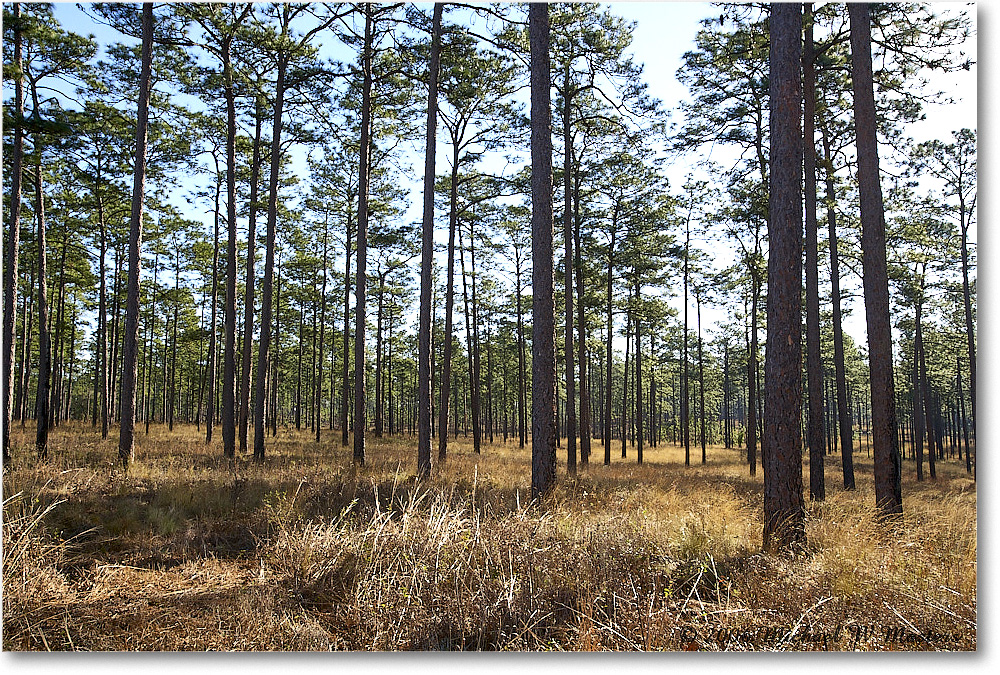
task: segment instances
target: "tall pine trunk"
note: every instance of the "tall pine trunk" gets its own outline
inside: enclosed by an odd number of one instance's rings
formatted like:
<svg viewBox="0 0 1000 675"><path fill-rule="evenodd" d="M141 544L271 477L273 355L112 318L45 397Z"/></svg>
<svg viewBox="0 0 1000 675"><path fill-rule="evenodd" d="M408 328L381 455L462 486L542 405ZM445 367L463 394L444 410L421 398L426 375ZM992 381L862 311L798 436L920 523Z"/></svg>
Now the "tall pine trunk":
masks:
<svg viewBox="0 0 1000 675"><path fill-rule="evenodd" d="M255 270L256 240L256 222L258 211L259 176L261 157L261 142L263 114L261 96L256 96L255 101L255 130L250 180L248 235L245 269L244 318L242 352L242 364L238 423L239 449L241 454L245 454L248 447L248 435L252 355L254 301L256 281Z"/></svg>
<svg viewBox="0 0 1000 675"><path fill-rule="evenodd" d="M549 9L546 3L531 3L528 10L530 62L531 176L532 214L533 361L532 367L532 499L539 499L554 487L556 472L555 362L553 281L552 160L549 37Z"/></svg>
<svg viewBox="0 0 1000 675"><path fill-rule="evenodd" d="M225 458L234 459L236 448L236 329L237 225L236 202L236 151L235 147L236 127L235 97L231 59L232 38L227 38L222 45L224 96L226 104L227 204L227 227L226 284L224 315L224 328L225 336L223 366L222 411L222 432Z"/></svg>
<svg viewBox="0 0 1000 675"><path fill-rule="evenodd" d="M51 352L49 315L47 297L47 262L45 212L42 172L42 147L40 135L36 133L34 141L34 150L37 155L34 180L35 187L37 235L38 332L39 342L39 368L36 393L36 451L39 458L43 460L47 458L47 445L49 425L49 407L51 367Z"/></svg>
<svg viewBox="0 0 1000 675"><path fill-rule="evenodd" d="M213 246L211 314L210 327L208 366L207 378L208 382L206 421L206 445L213 441L213 433L216 416L217 348L218 318L217 314L218 284L219 234L221 216L220 209L221 178L217 175L215 198L215 215L213 229Z"/></svg>
<svg viewBox="0 0 1000 675"><path fill-rule="evenodd" d="M354 448L353 459L355 463L363 466L365 461L366 404L365 373L366 299L366 281L367 243L369 210L368 205L368 179L371 114L373 24L371 5L365 5L365 29L362 62L363 79L359 167L359 195L357 241L357 266L355 286L356 308L356 323L354 349L355 368L354 433Z"/></svg>
<svg viewBox="0 0 1000 675"><path fill-rule="evenodd" d="M819 300L816 163L814 123L815 119L815 58L813 42L813 28L814 18L811 2L804 6L805 40L802 58L804 113L803 133L805 208L805 276L806 298L806 366L808 386L808 401L807 438L809 453L810 498L816 501L825 500L823 393Z"/></svg>
<svg viewBox="0 0 1000 675"><path fill-rule="evenodd" d="M417 394L418 434L417 473L420 478L428 478L431 471L432 410L431 405L432 392L431 373L432 308L434 235L434 187L436 156L438 77L440 68L441 28L444 3L436 2L433 9L431 54L430 58L425 150L425 162L420 295L418 344L418 389ZM520 323L520 311L517 318Z"/></svg>
<svg viewBox="0 0 1000 675"><path fill-rule="evenodd" d="M5 466L10 464L10 428L13 417L14 395L15 321L16 314L19 250L21 194L24 139L21 123L23 118L24 96L22 66L22 45L20 21L20 5L16 3L12 6L14 43L14 66L17 71L15 78L14 135L11 172L10 219L5 257L4 276L3 349L3 412L2 459ZM26 321L21 329L26 333L27 325Z"/></svg>
<svg viewBox="0 0 1000 675"><path fill-rule="evenodd" d="M577 448L576 441L577 427L575 380L573 344L573 257L572 196L571 183L573 156L570 108L572 96L571 92L570 71L571 59L568 59L564 69L563 110L564 163L563 170L564 195L563 214L564 261L564 296L565 300L564 347L566 390L566 405L567 469L570 475L575 475L577 468Z"/></svg>
<svg viewBox="0 0 1000 675"><path fill-rule="evenodd" d="M142 38L140 83L138 95L138 107L133 187L130 224L128 282L125 328L122 347L123 359L119 451L119 461L126 470L134 454L134 434L138 345L140 253L142 240L142 223L146 168L148 113L151 85L151 69L153 34L153 3L145 3L142 7Z"/></svg>
<svg viewBox="0 0 1000 675"><path fill-rule="evenodd" d="M878 163L875 108L872 71L870 24L870 6L866 3L849 3L852 72L862 229L863 281L869 348L876 504L883 516L902 515L901 464L896 436L896 418L886 255L884 215Z"/></svg>
<svg viewBox="0 0 1000 675"><path fill-rule="evenodd" d="M254 398L254 460L261 463L265 457L265 400L270 358L275 247L277 218L277 202L280 174L282 120L288 55L284 53L279 53L273 114L272 138L270 164L269 192L268 196L265 271L261 290L262 296L262 315Z"/></svg>
<svg viewBox="0 0 1000 675"><path fill-rule="evenodd" d="M452 381L453 331L454 296L455 244L457 226L457 189L459 154L458 144L453 142L453 151L450 187L448 257L446 276L445 319L441 395L439 418L438 462L445 461L447 453L447 432ZM457 425L457 404L454 413Z"/></svg>
<svg viewBox="0 0 1000 675"><path fill-rule="evenodd" d="M801 353L802 191L801 78L800 73L802 21L801 7L797 4L772 3L770 21L770 119L771 167L768 228L769 240L764 427L762 446L764 477L764 521L763 544L765 550L781 550L805 541L801 461Z"/></svg>
<svg viewBox="0 0 1000 675"><path fill-rule="evenodd" d="M834 205L836 196L833 175L833 161L826 129L822 128L821 133L824 152L827 209L831 278L831 296L832 300L836 396L838 404L838 417L841 445L843 482L845 490L855 490L855 481L853 462L853 424L850 408L847 404L846 367L845 363L840 286L839 257L836 216Z"/></svg>

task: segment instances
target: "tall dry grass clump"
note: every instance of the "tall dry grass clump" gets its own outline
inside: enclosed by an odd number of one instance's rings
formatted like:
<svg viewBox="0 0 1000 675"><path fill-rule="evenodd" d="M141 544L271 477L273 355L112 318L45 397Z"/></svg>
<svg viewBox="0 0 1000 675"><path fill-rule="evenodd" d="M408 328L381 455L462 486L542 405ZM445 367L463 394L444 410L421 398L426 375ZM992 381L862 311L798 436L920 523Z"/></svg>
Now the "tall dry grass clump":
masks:
<svg viewBox="0 0 1000 675"><path fill-rule="evenodd" d="M287 430L272 443L265 466L225 462L218 446L206 446L193 429L152 429L127 476L116 470L113 449L94 439L88 428L65 426L53 433L53 461L41 465L22 452L4 478L4 649L227 649L250 650L378 649L631 650L976 649L976 488L958 462L938 462L938 481L904 482L905 518L900 524L880 524L875 517L871 465L859 458L857 492L830 489L827 502L808 505L806 550L780 557L761 554L761 481L749 478L737 452L712 447L709 464L684 467L682 451L669 444L649 449L641 467L629 460L583 469L575 480L561 474L557 489L540 504L529 504L529 453L498 443L477 456L460 437L452 446L448 462L423 484L414 479L414 443L408 438L371 440L366 468L353 467L348 449Z"/></svg>

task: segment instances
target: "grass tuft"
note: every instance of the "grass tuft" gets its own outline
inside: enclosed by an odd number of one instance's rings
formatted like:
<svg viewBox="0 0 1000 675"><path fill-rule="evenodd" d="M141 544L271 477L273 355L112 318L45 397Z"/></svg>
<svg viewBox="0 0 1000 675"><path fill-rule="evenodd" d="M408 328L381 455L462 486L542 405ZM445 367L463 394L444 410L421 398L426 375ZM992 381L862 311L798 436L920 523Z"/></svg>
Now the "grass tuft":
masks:
<svg viewBox="0 0 1000 675"><path fill-rule="evenodd" d="M904 520L890 527L875 520L871 464L857 458L858 490L848 493L828 484L828 501L807 504L807 548L792 556L761 554L762 478L750 478L736 451L710 447L708 464L684 467L682 450L670 444L648 449L641 467L630 460L582 468L574 479L564 475L540 506L530 504L530 451L498 443L475 454L464 437L449 444L449 459L424 483L415 479L415 442L409 438L369 439L366 467L358 469L332 433L317 445L306 432L285 431L270 443L263 467L242 458L232 465L193 428L181 427L172 435L157 426L140 438L136 464L124 475L114 464L114 443L99 441L88 426L68 424L52 432L49 463L32 460L28 433L14 430L16 464L4 474L3 574L4 648L11 650L396 650L721 650L887 649L967 650L976 648L976 491L959 461L938 461L938 480L919 483L904 476ZM832 479L840 470L832 455L826 472Z"/></svg>

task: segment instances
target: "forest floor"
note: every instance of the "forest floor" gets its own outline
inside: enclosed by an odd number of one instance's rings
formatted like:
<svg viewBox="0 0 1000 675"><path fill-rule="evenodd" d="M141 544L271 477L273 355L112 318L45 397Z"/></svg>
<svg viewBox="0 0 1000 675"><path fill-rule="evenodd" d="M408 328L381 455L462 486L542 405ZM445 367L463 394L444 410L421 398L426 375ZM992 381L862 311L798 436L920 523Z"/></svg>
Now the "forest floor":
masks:
<svg viewBox="0 0 1000 675"><path fill-rule="evenodd" d="M611 467L603 467L603 445L595 441L591 464L571 480L560 467L558 487L540 508L529 506L530 450L513 443L486 445L477 457L466 439L450 442L448 460L425 485L415 482L415 438L369 439L365 468L352 468L350 447L341 447L339 432L324 430L320 445L307 432L285 431L268 443L268 458L262 467L240 459L234 468L221 457L221 441L208 447L194 426L139 434L136 460L127 475L116 468L117 436L102 442L89 425L65 424L52 433L47 464L35 462L29 430L13 428L14 463L3 475L3 649L8 650L453 650L976 650L976 487L959 460L938 461L936 479L916 483L913 462L904 461L904 521L892 526L875 524L871 459L856 453L857 491L843 491L838 455L826 457L827 501L807 504L807 547L793 556L761 554L762 476L751 477L738 451L711 446L704 466L699 447L692 447L692 466L683 465L683 448L668 444L646 450L642 466L613 446Z"/></svg>

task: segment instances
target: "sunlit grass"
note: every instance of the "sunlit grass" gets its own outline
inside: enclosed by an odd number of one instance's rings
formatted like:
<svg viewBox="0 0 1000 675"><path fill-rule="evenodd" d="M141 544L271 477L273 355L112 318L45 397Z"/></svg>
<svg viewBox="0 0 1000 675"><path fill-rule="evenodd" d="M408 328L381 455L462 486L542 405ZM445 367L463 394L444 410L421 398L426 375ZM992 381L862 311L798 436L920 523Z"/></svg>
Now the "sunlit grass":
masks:
<svg viewBox="0 0 1000 675"><path fill-rule="evenodd" d="M891 527L876 522L871 464L863 452L856 455L857 491L842 491L838 457L827 456L827 502L807 504L807 549L791 557L760 554L762 474L750 477L738 451L710 446L707 465L700 464L700 448L692 448L692 466L683 466L684 450L669 443L646 449L641 467L614 443L611 466L603 466L603 446L594 440L590 464L569 478L561 448L558 486L542 505L530 505L530 451L514 442L486 444L478 456L467 437L450 441L448 458L424 484L415 481L415 438L367 438L365 467L352 465L352 445L341 446L339 432L324 430L319 444L308 431L283 430L268 445L263 467L242 457L232 464L222 457L221 438L209 446L194 426L152 427L148 437L140 433L135 461L126 475L116 466L117 436L103 442L91 427L72 423L54 430L47 464L34 461L29 430L14 429L14 465L4 474L4 649L974 649L976 645L976 492L960 461L938 462L938 480L916 484L911 463L904 463L904 521ZM883 627L903 629L913 640L891 639Z"/></svg>

